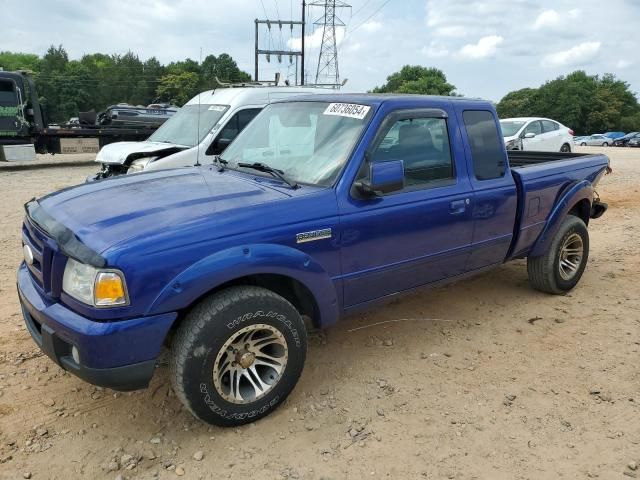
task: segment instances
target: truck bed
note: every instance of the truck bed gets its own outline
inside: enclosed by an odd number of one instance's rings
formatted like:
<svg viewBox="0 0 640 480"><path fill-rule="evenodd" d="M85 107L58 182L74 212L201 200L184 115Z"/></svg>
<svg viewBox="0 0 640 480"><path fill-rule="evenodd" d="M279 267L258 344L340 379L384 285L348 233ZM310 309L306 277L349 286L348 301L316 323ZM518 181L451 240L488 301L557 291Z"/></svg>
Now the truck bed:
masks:
<svg viewBox="0 0 640 480"><path fill-rule="evenodd" d="M517 186L518 206L514 246L512 250L512 259L525 255L538 237L545 226L549 216L556 205L563 192L572 186L585 180L595 186L608 167L609 162L607 156L600 154L592 154L520 151L509 151L508 155L512 175Z"/></svg>
<svg viewBox="0 0 640 480"><path fill-rule="evenodd" d="M540 164L565 160L570 160L583 157L595 156L591 154L568 152L567 153L561 152L524 151L512 150L507 151L509 162L511 168L522 168Z"/></svg>

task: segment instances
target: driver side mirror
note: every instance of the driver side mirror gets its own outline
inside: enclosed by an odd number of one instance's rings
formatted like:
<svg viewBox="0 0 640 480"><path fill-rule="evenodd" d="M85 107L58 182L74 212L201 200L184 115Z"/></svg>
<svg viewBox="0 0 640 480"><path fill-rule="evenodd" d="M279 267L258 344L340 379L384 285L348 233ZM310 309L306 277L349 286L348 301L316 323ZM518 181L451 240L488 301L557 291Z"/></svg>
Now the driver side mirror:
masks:
<svg viewBox="0 0 640 480"><path fill-rule="evenodd" d="M359 192L367 196L379 196L404 189L405 174L404 176L404 164L402 160L391 160L382 162L374 162L370 164L370 170L368 179L362 180L355 185Z"/></svg>
<svg viewBox="0 0 640 480"><path fill-rule="evenodd" d="M206 155L221 155L232 142L232 139L222 138L217 138L211 145L207 150Z"/></svg>
<svg viewBox="0 0 640 480"><path fill-rule="evenodd" d="M536 137L536 134L532 132L528 132L530 133L526 133L524 136L525 139L530 139Z"/></svg>

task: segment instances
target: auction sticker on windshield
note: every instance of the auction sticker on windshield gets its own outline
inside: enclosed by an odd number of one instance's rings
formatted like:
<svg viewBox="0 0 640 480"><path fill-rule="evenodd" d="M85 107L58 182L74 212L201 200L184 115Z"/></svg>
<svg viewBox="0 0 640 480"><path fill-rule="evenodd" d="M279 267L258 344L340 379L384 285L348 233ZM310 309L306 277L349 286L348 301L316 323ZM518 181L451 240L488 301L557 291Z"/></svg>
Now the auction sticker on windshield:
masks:
<svg viewBox="0 0 640 480"><path fill-rule="evenodd" d="M211 105L208 109L208 110L213 111L224 111L226 108L226 106L220 105Z"/></svg>
<svg viewBox="0 0 640 480"><path fill-rule="evenodd" d="M369 111L371 107L363 105L356 104L342 103L330 103L324 112L325 115L331 115L340 116L358 119L362 119L366 116Z"/></svg>

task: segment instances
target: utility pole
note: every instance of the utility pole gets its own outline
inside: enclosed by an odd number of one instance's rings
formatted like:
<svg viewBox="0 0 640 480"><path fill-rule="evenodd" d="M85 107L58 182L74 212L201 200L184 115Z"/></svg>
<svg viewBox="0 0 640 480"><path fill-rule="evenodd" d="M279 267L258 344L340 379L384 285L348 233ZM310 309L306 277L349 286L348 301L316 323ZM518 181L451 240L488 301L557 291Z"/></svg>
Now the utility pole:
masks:
<svg viewBox="0 0 640 480"><path fill-rule="evenodd" d="M322 42L318 60L315 83L337 86L340 86L336 33L336 26L341 27L346 26L336 14L336 10L342 8L348 8L352 7L341 0L314 0L308 3L312 6L324 7L324 13L322 17L315 22L315 25L322 26L323 30Z"/></svg>
<svg viewBox="0 0 640 480"><path fill-rule="evenodd" d="M301 57L304 72L304 21L284 20L263 20L255 19L255 64L254 81L260 82L259 73L259 56L264 55L269 63L272 55L276 56L278 63L282 63L282 57L289 57L289 63L293 64L293 58ZM277 25L282 30L283 25L290 27L291 33L293 33L294 26L301 26L303 38L302 50L287 50L261 49L259 43L259 35L260 25L266 25L270 33L272 26ZM297 74L296 79L297 82Z"/></svg>

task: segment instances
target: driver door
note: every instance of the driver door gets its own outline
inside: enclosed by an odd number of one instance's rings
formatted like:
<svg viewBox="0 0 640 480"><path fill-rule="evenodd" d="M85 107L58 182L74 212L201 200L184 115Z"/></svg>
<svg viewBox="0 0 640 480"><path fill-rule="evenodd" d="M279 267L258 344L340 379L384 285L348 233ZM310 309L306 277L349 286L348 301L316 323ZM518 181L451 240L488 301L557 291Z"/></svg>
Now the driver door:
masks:
<svg viewBox="0 0 640 480"><path fill-rule="evenodd" d="M471 217L473 204L472 188L467 177L463 151L452 148L450 139L455 138L455 119L449 119L445 111L438 109L392 112L383 123L373 143L373 148L358 175L359 180L367 179L369 162L404 161L405 184L402 190L379 196L362 198L353 189L350 196L341 209L341 260L343 273L344 307L348 308L389 295L456 275L464 272L473 233L473 221Z"/></svg>
<svg viewBox="0 0 640 480"><path fill-rule="evenodd" d="M542 126L541 122L537 120L530 122L524 130L522 135L523 149L525 151L544 151L544 142ZM531 138L525 138L531 134L536 135Z"/></svg>

